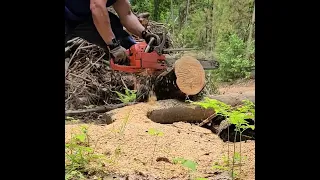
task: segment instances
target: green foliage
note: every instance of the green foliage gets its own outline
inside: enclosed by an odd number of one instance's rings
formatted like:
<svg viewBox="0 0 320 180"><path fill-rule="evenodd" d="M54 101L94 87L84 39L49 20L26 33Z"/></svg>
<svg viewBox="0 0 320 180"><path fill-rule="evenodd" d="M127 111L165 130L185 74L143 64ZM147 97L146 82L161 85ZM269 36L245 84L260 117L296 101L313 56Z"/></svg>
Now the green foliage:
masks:
<svg viewBox="0 0 320 180"><path fill-rule="evenodd" d="M228 120L228 122L235 125L236 127L236 131L238 131L242 133L243 131L249 128L254 129L254 125L249 125L248 121L245 120L248 119L254 119L255 106L254 105L251 101L245 100L243 101L243 105L239 107L235 108L232 108L231 106L224 103L215 99L211 99L207 97L202 101L198 102L196 102L188 101L193 104L198 105L205 108L213 108L218 115L220 115L225 116Z"/></svg>
<svg viewBox="0 0 320 180"><path fill-rule="evenodd" d="M197 163L193 161L182 158L175 158L174 160L173 158L173 163L176 164L181 164L183 166L188 168L193 171L196 171Z"/></svg>
<svg viewBox="0 0 320 180"><path fill-rule="evenodd" d="M196 47L201 48L209 59L214 58L221 62L218 71L214 73L218 81L232 81L240 78L244 78L248 77L251 70L250 67L254 65L254 43L255 37L254 24L252 20L254 4L254 0L239 0L235 1L217 0L191 0L187 9L187 1L179 0L156 0L152 1L142 0L132 0L131 3L135 12L151 12L151 19L164 23L170 29L170 33L175 47ZM253 24L253 32L249 32L250 28L250 24ZM248 42L249 36L252 37L252 42Z"/></svg>
<svg viewBox="0 0 320 180"><path fill-rule="evenodd" d="M225 156L223 156L222 159L223 159L223 163L220 164L219 162L214 162L212 166L211 165L211 169L216 170L223 171L227 171L231 173L232 173L232 167L228 165L230 165L229 159ZM240 162L241 163L240 159L245 160L248 158L245 156L240 156L242 155L238 152L235 152L233 158L235 160L235 164L240 164L241 166ZM238 173L234 171L232 175L234 177L238 177Z"/></svg>
<svg viewBox="0 0 320 180"><path fill-rule="evenodd" d="M155 0L151 1L147 0L132 0L131 2L132 8L134 12L139 12L139 13L143 12L147 12L151 13L151 19L155 20L156 21L164 22L170 14L168 12L168 7L170 7L170 1L168 0ZM155 9L157 10L155 13ZM156 5L156 9L155 7Z"/></svg>
<svg viewBox="0 0 320 180"><path fill-rule="evenodd" d="M154 136L163 136L163 132L160 131L153 128L151 128L148 130L148 134Z"/></svg>
<svg viewBox="0 0 320 180"><path fill-rule="evenodd" d="M213 108L218 115L228 116L226 115L228 115L230 110L231 110L231 106L224 103L215 99L211 99L207 97L205 97L203 101L199 102L192 102L192 104L198 105L207 109L208 108Z"/></svg>
<svg viewBox="0 0 320 180"><path fill-rule="evenodd" d="M218 114L226 117L228 122L235 125L235 131L240 133L240 137L242 136L241 135L246 129L250 128L254 130L255 126L254 125L250 125L246 120L247 119L254 119L255 111L255 106L253 102L246 100L244 100L242 105L239 107L233 108L230 106L220 101L214 99L206 98L202 101L200 102L196 102L188 101L193 104L201 106L205 108L213 108L216 112ZM229 158L223 158L224 162L222 165L217 162L213 164L212 169L227 171L231 172L232 176L233 177L237 177L238 173L234 170L234 165L235 163L239 163L241 168L241 147L240 149L240 153L236 152L235 149L235 143L234 146L233 165L231 168L230 165ZM241 146L241 141L240 143L240 148Z"/></svg>
<svg viewBox="0 0 320 180"><path fill-rule="evenodd" d="M156 129L152 128L151 127L148 131L148 134L152 136L155 136L156 139L155 140L154 149L153 150L151 162L152 162L152 160L154 156L157 145L157 139L162 136L164 135L164 133Z"/></svg>
<svg viewBox="0 0 320 180"><path fill-rule="evenodd" d="M66 180L75 179L85 179L83 173L87 171L87 166L91 163L96 163L102 166L103 162L104 156L99 154L94 153L94 150L89 146L88 129L85 125L81 129L81 133L79 134L73 134L71 138L70 142L65 144L66 151L65 152L66 159L65 166L65 178Z"/></svg>
<svg viewBox="0 0 320 180"><path fill-rule="evenodd" d="M208 178L197 178L194 180L208 180Z"/></svg>
<svg viewBox="0 0 320 180"><path fill-rule="evenodd" d="M241 78L245 78L249 77L251 72L251 68L249 68L254 66L254 61L247 59L246 58L246 48L247 44L235 34L231 34L233 35L228 36L225 41L221 41L217 47L217 55L220 65L219 69L217 71L217 77L219 81L232 81Z"/></svg>
<svg viewBox="0 0 320 180"><path fill-rule="evenodd" d="M127 88L125 88L125 94L119 93L121 92L114 91L118 96L120 98L118 98L122 103L126 103L133 102L136 100L136 92L138 91L134 90L131 90Z"/></svg>

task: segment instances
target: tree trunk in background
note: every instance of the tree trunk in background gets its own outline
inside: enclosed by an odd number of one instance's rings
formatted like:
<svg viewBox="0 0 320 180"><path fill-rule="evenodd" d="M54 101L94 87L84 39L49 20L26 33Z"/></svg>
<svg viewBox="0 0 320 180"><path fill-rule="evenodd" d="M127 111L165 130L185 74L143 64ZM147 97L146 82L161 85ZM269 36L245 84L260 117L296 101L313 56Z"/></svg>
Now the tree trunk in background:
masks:
<svg viewBox="0 0 320 180"><path fill-rule="evenodd" d="M173 0L171 0L171 6L170 4L171 8L170 6L171 10L171 14L172 26L172 37L174 37L174 28L175 30L174 21L174 17L173 4Z"/></svg>
<svg viewBox="0 0 320 180"><path fill-rule="evenodd" d="M159 7L159 1L161 0L154 0L154 13L153 18L154 16L154 21L158 21L159 19L159 9L158 11Z"/></svg>
<svg viewBox="0 0 320 180"><path fill-rule="evenodd" d="M214 49L214 41L215 43L214 38L214 2L212 2L212 20L211 35L211 50L213 53Z"/></svg>
<svg viewBox="0 0 320 180"><path fill-rule="evenodd" d="M189 6L190 0L187 1L186 14L185 22L187 25L187 19L189 12Z"/></svg>
<svg viewBox="0 0 320 180"><path fill-rule="evenodd" d="M246 57L248 60L250 56L250 46L252 39L253 30L253 26L255 22L255 5L254 3L254 8L252 16L252 20L250 24L249 34L247 42Z"/></svg>

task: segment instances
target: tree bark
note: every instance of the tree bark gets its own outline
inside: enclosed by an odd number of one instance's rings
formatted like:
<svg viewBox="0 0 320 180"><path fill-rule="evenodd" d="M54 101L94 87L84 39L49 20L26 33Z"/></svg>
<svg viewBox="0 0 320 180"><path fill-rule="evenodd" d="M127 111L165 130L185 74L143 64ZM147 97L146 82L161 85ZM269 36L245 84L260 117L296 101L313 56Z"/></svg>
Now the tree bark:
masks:
<svg viewBox="0 0 320 180"><path fill-rule="evenodd" d="M161 0L154 0L154 16L153 14L154 18L154 21L158 21L159 19L159 1Z"/></svg>
<svg viewBox="0 0 320 180"><path fill-rule="evenodd" d="M186 25L187 23L187 22L188 18L187 20L189 13L189 8L190 0L187 0L186 14L185 23Z"/></svg>
<svg viewBox="0 0 320 180"><path fill-rule="evenodd" d="M170 101L168 99L166 106L161 107L152 111L148 113L148 118L157 123L169 124L177 122L200 123L215 113L213 109L205 109L199 106L193 105L186 103L182 102ZM218 100L232 106L236 106L242 104L242 100L253 100L253 103L255 97L254 93L249 92L244 95L238 94L239 95L234 94L218 95L214 96L210 96L209 98ZM221 127L220 129L226 129Z"/></svg>
<svg viewBox="0 0 320 180"><path fill-rule="evenodd" d="M252 38L253 30L253 26L255 22L255 5L254 3L254 8L252 16L252 20L250 24L249 31L249 33L247 43L246 54L246 58L249 59L250 57L250 49Z"/></svg>
<svg viewBox="0 0 320 180"><path fill-rule="evenodd" d="M172 37L174 37L174 28L175 30L174 21L174 17L173 4L173 0L171 0L170 8L171 10L171 16L172 30Z"/></svg>

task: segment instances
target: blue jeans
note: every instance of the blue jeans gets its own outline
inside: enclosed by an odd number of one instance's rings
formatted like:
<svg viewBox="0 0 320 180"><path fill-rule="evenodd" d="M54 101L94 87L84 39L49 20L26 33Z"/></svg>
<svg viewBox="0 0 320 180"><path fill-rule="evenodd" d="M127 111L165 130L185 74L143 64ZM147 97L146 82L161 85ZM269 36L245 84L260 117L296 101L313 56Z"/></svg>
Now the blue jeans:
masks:
<svg viewBox="0 0 320 180"><path fill-rule="evenodd" d="M106 50L107 50L107 46L106 44L98 32L93 22L93 21L92 17L88 17L87 19L80 21L74 21L66 19L65 20L65 43L69 40L74 37L79 37L93 44L95 44ZM136 44L136 43L132 37L125 31L124 30L119 18L114 14L110 12L109 11L109 16L112 30L117 40L119 40L121 45L122 46L127 49L129 49L132 45Z"/></svg>

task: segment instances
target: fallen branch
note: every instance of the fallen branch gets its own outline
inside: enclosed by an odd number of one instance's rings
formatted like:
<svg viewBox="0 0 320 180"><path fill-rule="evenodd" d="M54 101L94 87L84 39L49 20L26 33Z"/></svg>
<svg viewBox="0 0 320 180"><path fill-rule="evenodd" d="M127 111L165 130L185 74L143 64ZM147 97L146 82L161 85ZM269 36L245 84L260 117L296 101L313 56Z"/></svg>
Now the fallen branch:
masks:
<svg viewBox="0 0 320 180"><path fill-rule="evenodd" d="M212 120L218 115L216 113L211 115L210 116L199 124L200 127L210 122L212 122Z"/></svg>
<svg viewBox="0 0 320 180"><path fill-rule="evenodd" d="M78 115L80 114L96 112L97 113L102 113L115 109L131 105L136 104L136 102L131 102L133 103L125 103L113 105L104 106L100 106L93 108L88 109L74 110L67 110L65 114L66 114L66 116Z"/></svg>

